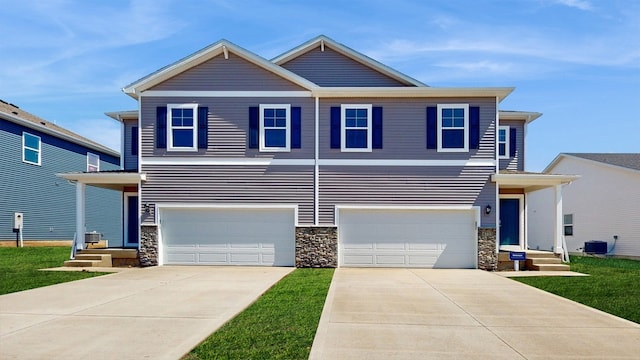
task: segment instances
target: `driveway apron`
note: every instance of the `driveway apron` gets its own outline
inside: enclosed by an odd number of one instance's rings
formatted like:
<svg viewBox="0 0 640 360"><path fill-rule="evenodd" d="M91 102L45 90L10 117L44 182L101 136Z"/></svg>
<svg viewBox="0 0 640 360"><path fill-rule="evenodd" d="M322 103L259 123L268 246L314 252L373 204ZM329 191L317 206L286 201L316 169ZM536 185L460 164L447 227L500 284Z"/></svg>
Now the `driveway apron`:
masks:
<svg viewBox="0 0 640 360"><path fill-rule="evenodd" d="M292 268L249 267L192 267L162 266L128 271L0 296L0 359L178 359L254 301L269 288L294 269Z"/></svg>
<svg viewBox="0 0 640 360"><path fill-rule="evenodd" d="M497 275L479 270L381 269L363 269L339 268L335 273L312 348L310 359L541 359L637 359L640 352L640 325Z"/></svg>

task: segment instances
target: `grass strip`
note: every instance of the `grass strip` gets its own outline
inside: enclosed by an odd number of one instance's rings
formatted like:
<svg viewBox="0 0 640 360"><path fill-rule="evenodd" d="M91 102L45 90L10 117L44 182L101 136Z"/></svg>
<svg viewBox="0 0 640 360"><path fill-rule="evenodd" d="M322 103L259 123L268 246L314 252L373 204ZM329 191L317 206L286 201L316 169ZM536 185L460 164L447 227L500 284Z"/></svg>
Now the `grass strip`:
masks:
<svg viewBox="0 0 640 360"><path fill-rule="evenodd" d="M69 259L70 247L30 247L18 248L0 247L0 295L66 282L103 275L106 273L92 272L83 272L39 271L42 269L62 266L65 260Z"/></svg>
<svg viewBox="0 0 640 360"><path fill-rule="evenodd" d="M589 274L589 277L547 277L513 278L518 281L558 295L640 324L640 261L635 260L611 258L601 258L581 256L571 256L571 270L578 272Z"/></svg>
<svg viewBox="0 0 640 360"><path fill-rule="evenodd" d="M309 354L333 274L334 269L311 269L306 268L295 270L262 295L257 301L214 333L183 358L188 360L203 359L307 359Z"/></svg>

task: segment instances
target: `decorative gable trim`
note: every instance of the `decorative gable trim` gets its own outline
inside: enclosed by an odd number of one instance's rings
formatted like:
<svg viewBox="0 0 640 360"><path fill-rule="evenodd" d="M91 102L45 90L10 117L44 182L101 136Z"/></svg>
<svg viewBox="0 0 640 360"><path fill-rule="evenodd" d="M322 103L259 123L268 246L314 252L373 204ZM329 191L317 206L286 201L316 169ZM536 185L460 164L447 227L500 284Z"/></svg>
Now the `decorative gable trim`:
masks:
<svg viewBox="0 0 640 360"><path fill-rule="evenodd" d="M282 54L271 60L275 64L280 66L316 48L320 47L322 51L327 47L364 65L372 69L396 80L408 86L423 87L429 86L419 81L393 69L367 56L329 38L323 35L321 35L297 47Z"/></svg>

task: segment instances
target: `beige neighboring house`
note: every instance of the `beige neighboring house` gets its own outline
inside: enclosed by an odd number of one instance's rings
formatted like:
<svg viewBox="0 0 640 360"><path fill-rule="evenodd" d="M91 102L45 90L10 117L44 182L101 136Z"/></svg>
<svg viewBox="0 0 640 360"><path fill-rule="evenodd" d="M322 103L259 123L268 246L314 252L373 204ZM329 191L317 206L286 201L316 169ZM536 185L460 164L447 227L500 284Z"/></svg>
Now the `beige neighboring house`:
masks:
<svg viewBox="0 0 640 360"><path fill-rule="evenodd" d="M579 179L564 187L563 192L563 208L564 234L568 251L575 253L582 252L587 241L607 241L607 255L640 257L640 153L560 153L543 172L547 174L579 174ZM528 228L529 247L533 249L548 250L553 247L553 215L543 209L553 195L551 191L545 189L531 193L529 197L528 216L529 221Z"/></svg>

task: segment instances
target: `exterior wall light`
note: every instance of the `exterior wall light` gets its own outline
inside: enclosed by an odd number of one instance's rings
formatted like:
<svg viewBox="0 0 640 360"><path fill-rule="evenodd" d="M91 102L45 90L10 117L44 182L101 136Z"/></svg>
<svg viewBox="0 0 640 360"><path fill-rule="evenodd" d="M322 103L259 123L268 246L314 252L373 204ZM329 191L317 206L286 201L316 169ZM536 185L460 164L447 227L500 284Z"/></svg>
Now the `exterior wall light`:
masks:
<svg viewBox="0 0 640 360"><path fill-rule="evenodd" d="M491 213L492 209L493 208L489 205L488 204L485 208L485 214L488 215Z"/></svg>

